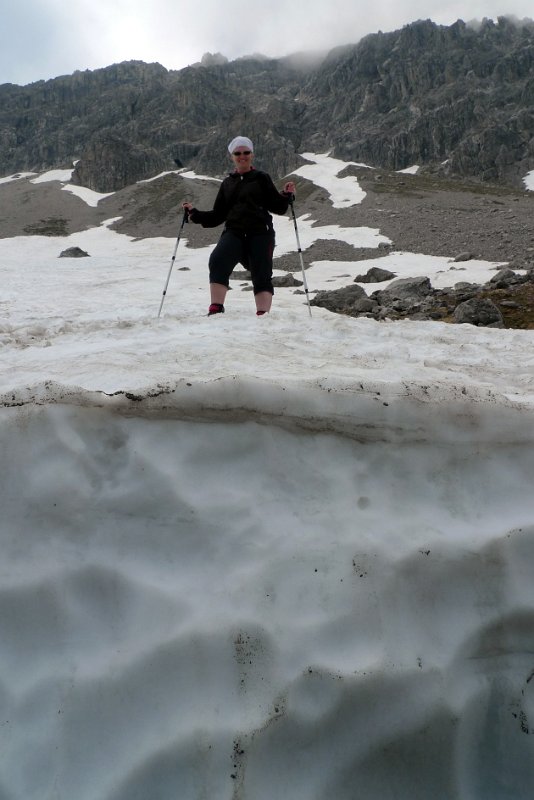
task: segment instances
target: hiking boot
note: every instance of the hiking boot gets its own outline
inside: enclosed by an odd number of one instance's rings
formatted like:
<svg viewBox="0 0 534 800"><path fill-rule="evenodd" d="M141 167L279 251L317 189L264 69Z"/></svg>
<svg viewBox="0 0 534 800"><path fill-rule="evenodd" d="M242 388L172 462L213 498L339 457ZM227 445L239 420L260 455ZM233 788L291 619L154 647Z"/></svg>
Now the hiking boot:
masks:
<svg viewBox="0 0 534 800"><path fill-rule="evenodd" d="M209 316L220 313L224 313L225 309L224 310L224 305L217 303L213 303L209 306L208 315Z"/></svg>

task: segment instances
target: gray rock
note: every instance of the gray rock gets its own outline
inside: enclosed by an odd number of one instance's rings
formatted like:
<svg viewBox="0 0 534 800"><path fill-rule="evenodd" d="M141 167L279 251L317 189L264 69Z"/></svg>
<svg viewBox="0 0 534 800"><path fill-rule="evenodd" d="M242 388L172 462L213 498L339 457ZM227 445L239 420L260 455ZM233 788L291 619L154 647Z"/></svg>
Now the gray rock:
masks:
<svg viewBox="0 0 534 800"><path fill-rule="evenodd" d="M315 297L311 300L311 305L325 308L328 310L339 313L350 313L354 312L356 303L368 297L365 292L358 284L354 284L347 287L330 291L319 291Z"/></svg>
<svg viewBox="0 0 534 800"><path fill-rule="evenodd" d="M371 296L377 299L382 305L389 304L399 300L427 297L432 291L432 287L428 277L411 277L407 278L403 278L392 281L386 289L374 291Z"/></svg>
<svg viewBox="0 0 534 800"><path fill-rule="evenodd" d="M162 172L168 165L167 161L153 148L134 145L119 136L109 133L105 133L101 135L95 135L83 151L75 167L72 177L72 183L90 188L96 191L106 193L113 192L123 187Z"/></svg>
<svg viewBox="0 0 534 800"><path fill-rule="evenodd" d="M466 251L457 255L453 260L455 263L468 261L474 258L473 253Z"/></svg>
<svg viewBox="0 0 534 800"><path fill-rule="evenodd" d="M468 324L487 327L503 327L504 325L502 314L497 306L489 298L473 298L458 305L455 309L453 315L454 322L458 324Z"/></svg>
<svg viewBox="0 0 534 800"><path fill-rule="evenodd" d="M65 250L60 253L59 257L74 258L89 257L89 254L80 248L76 246L65 249Z"/></svg>
<svg viewBox="0 0 534 800"><path fill-rule="evenodd" d="M204 67L208 67L226 64L228 63L228 58L219 52L214 54L207 52L203 54L201 61L199 65Z"/></svg>
<svg viewBox="0 0 534 800"><path fill-rule="evenodd" d="M370 298L367 297L363 297L354 301L352 308L352 312L356 314L371 314L378 310L379 306L376 302Z"/></svg>
<svg viewBox="0 0 534 800"><path fill-rule="evenodd" d="M386 281L395 278L395 273L389 271L378 267L372 267L363 275L358 275L354 280L355 282L364 283L376 283Z"/></svg>
<svg viewBox="0 0 534 800"><path fill-rule="evenodd" d="M508 268L502 268L490 280L488 283L492 288L506 288L510 286L525 282L526 278L517 274L512 270Z"/></svg>
<svg viewBox="0 0 534 800"><path fill-rule="evenodd" d="M465 281L461 281L454 284L454 290L458 292L465 291L471 291L469 290L478 291L479 289L479 285Z"/></svg>
<svg viewBox="0 0 534 800"><path fill-rule="evenodd" d="M274 287L294 287L303 285L303 281L296 279L293 273L288 272L283 276L277 276L273 277L272 282Z"/></svg>

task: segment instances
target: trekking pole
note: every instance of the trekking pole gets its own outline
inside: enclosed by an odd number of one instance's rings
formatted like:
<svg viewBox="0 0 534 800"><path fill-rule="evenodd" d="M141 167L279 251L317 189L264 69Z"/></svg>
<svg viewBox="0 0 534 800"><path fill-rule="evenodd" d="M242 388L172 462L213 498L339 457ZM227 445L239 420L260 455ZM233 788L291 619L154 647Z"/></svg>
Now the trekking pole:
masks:
<svg viewBox="0 0 534 800"><path fill-rule="evenodd" d="M291 207L292 214L296 237L302 272L303 282L310 318L312 315L309 294L302 253L297 224L294 208L294 197L292 194L289 203Z"/></svg>
<svg viewBox="0 0 534 800"><path fill-rule="evenodd" d="M188 209L184 209L184 212L182 222L179 231L174 250L171 261L167 278L163 292L161 302L159 308L158 315L158 319L161 313L166 294L170 279L176 256L177 251L181 236L184 225L188 220Z"/></svg>

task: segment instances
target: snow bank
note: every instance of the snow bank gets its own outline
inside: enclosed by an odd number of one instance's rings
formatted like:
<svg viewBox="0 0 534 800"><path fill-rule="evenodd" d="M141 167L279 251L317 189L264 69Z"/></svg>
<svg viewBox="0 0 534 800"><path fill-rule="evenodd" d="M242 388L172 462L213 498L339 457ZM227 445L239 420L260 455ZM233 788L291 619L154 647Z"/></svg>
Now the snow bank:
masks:
<svg viewBox="0 0 534 800"><path fill-rule="evenodd" d="M105 395L48 384L12 396L13 406L0 412L0 446L10 466L1 489L3 573L0 594L3 793L17 800L47 797L110 800L163 797L273 800L379 798L530 798L534 779L532 663L534 520L532 432L517 409L469 398L470 425L454 409L427 404L426 425L442 432L438 442L413 422L426 410L423 400L398 398L398 409L364 393L281 387L235 379L190 386L181 383L171 392ZM325 422L338 420L333 433Z"/></svg>
<svg viewBox="0 0 534 800"><path fill-rule="evenodd" d="M36 184L45 182L56 181L65 183L71 180L74 169L70 168L71 169L59 169L47 171L30 180L31 183Z"/></svg>
<svg viewBox="0 0 534 800"><path fill-rule="evenodd" d="M367 165L354 162L345 162L334 158L327 154L315 154L306 152L301 154L306 160L312 162L295 170L292 174L303 177L324 188L328 191L334 208L344 208L353 206L362 202L367 194L361 188L357 178L353 176L337 177L339 173L351 165L365 167L372 170Z"/></svg>
<svg viewBox="0 0 534 800"><path fill-rule="evenodd" d="M184 237L161 318L156 316L174 242L164 239L136 241L110 230L108 224L69 237L0 239L0 450L6 462L0 483L0 710L0 800L275 800L530 800L534 783L534 492L534 361L531 332L414 322L392 323L346 318L315 307L309 319L304 298L292 289L277 289L272 314L257 319L251 294L236 276L224 316L206 318L208 248L192 249ZM298 220L304 247L321 237L370 248L385 240L377 230L319 225L303 216ZM337 178L343 163L315 155L307 174L330 190L333 201L353 205L361 196L356 181ZM434 282L456 281L448 260L394 252L381 261L405 276L425 270ZM311 291L346 285L372 264L317 262L306 270ZM278 254L296 250L290 218L277 221ZM467 263L461 277L491 276L494 264ZM91 257L77 261L57 258L69 246L81 246Z"/></svg>

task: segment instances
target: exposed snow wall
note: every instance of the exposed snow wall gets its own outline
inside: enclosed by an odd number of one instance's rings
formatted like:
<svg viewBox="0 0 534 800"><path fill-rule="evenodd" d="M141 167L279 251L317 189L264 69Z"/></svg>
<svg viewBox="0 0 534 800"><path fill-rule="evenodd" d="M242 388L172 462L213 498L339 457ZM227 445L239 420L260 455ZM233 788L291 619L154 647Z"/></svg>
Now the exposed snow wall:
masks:
<svg viewBox="0 0 534 800"><path fill-rule="evenodd" d="M1 481L0 688L0 800L169 800L356 800L531 800L534 783L534 454L531 412L488 391L412 390L393 385L313 386L227 379L199 384L184 381L168 389L109 395L47 384L5 395L0 416L0 448L9 466Z"/></svg>

